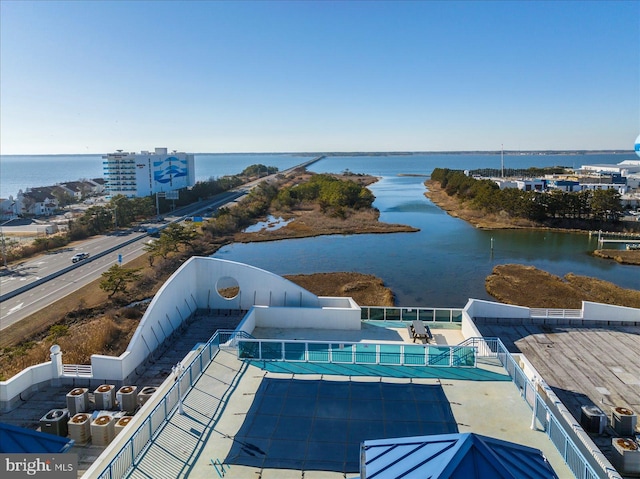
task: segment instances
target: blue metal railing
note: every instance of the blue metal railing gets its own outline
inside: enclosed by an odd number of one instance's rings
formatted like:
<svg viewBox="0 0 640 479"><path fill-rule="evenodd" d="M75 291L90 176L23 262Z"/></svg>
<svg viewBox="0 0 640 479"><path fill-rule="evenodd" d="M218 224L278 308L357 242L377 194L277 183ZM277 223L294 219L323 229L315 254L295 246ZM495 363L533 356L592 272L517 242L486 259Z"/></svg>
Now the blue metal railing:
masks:
<svg viewBox="0 0 640 479"><path fill-rule="evenodd" d="M168 421L171 412L178 406L179 398L179 392L184 396L190 387L194 384L218 353L220 344L232 342L238 337L246 337L248 333L223 330L218 330L201 348L199 352L178 377L175 382L156 406L148 415L114 457L98 475L98 479L120 479L126 476L132 467L136 465L138 460L148 447L151 441Z"/></svg>
<svg viewBox="0 0 640 479"><path fill-rule="evenodd" d="M237 339L239 359L270 361L309 362L350 364L420 366L459 367L476 367L476 352L474 346L463 345L454 346L432 345L346 342L301 341L291 340L247 339Z"/></svg>
<svg viewBox="0 0 640 479"><path fill-rule="evenodd" d="M217 331L188 366L158 404L138 427L116 455L97 477L101 479L120 479L125 477L167 421L171 413L178 404L178 390L184 395L215 357L220 345L237 346L239 359L251 359L293 361L306 361L367 364L393 364L411 366L439 366L454 367L475 366L479 357L496 358L505 369L514 383L521 391L523 399L534 409L536 418L577 479L594 479L608 477L604 470L600 474L595 470L602 468L592 465L596 460L588 460L576 443L577 439L570 434L571 429L562 416L549 407L499 338L471 338L456 346L438 346L407 344L353 343L258 340L243 332Z"/></svg>
<svg viewBox="0 0 640 479"><path fill-rule="evenodd" d="M498 359L509 375L514 383L521 391L523 399L535 412L536 419L559 452L567 465L577 479L593 479L609 477L605 471L596 463L594 459L590 461L582 452L577 444L580 440L569 433L571 429L562 416L547 405L534 384L525 374L499 338L470 338L459 345L475 346L479 357L492 357ZM603 470L599 475L596 469Z"/></svg>

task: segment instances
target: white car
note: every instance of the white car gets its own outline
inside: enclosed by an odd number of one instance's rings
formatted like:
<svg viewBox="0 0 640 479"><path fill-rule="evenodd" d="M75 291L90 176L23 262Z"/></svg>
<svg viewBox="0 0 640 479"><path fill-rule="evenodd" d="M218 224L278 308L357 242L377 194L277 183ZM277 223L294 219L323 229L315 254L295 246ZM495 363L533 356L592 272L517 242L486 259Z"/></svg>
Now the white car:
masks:
<svg viewBox="0 0 640 479"><path fill-rule="evenodd" d="M72 262L75 263L83 260L89 257L89 253L87 252L82 252L75 254L72 258Z"/></svg>

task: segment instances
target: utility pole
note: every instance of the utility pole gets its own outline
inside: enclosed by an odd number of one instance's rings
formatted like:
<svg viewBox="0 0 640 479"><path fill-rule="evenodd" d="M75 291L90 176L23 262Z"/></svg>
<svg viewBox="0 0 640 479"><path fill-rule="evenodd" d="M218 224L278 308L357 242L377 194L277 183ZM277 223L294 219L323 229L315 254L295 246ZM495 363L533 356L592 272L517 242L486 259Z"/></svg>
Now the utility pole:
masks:
<svg viewBox="0 0 640 479"><path fill-rule="evenodd" d="M501 177L504 178L504 153L503 144L501 144Z"/></svg>

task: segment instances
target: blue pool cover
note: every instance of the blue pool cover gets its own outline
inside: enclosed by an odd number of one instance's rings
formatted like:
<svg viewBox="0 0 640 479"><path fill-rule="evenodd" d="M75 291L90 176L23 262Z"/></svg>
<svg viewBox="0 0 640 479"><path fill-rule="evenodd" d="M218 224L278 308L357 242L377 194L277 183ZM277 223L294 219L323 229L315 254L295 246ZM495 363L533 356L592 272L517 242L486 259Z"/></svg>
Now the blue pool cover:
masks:
<svg viewBox="0 0 640 479"><path fill-rule="evenodd" d="M360 446L364 440L433 434L458 433L457 425L447 399L441 386L406 383L396 383L264 378L257 392L252 405L224 463L259 467L303 470L321 470L348 473L358 473Z"/></svg>

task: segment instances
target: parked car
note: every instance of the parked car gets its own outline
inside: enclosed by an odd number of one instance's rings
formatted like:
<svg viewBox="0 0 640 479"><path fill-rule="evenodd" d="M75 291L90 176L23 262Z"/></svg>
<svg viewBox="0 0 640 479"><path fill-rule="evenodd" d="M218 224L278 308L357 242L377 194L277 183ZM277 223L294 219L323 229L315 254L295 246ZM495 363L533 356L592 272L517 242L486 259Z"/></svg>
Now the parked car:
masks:
<svg viewBox="0 0 640 479"><path fill-rule="evenodd" d="M89 257L89 253L87 252L82 252L75 254L72 258L72 262L75 263L83 260Z"/></svg>

